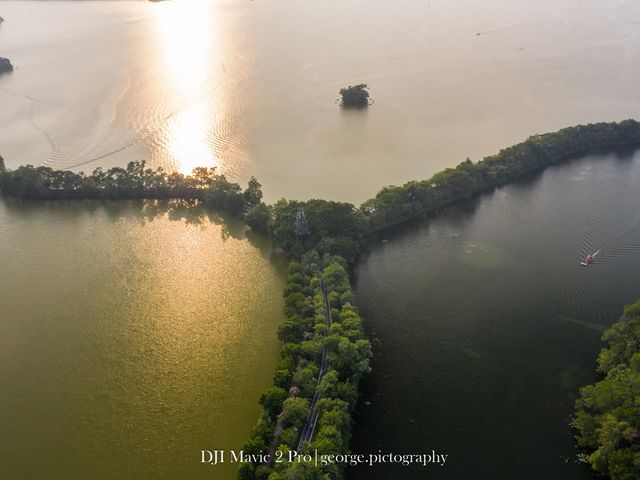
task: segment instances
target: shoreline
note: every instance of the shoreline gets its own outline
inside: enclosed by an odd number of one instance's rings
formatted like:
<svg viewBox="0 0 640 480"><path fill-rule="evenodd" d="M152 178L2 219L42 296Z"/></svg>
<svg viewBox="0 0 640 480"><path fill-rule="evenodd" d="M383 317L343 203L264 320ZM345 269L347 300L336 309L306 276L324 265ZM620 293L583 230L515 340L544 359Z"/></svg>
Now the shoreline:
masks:
<svg viewBox="0 0 640 480"><path fill-rule="evenodd" d="M210 207L228 211L243 219L250 228L271 238L273 248L282 250L290 261L289 280L284 292L286 320L279 329L279 338L283 342L280 365L274 375L274 387L260 397L263 412L245 447L247 453L272 452L306 443L326 453L343 453L348 452L353 413L357 400L359 379L369 368L371 345L364 335L363 325L355 307L349 273L367 239L380 232L431 215L435 216L446 207L520 180L549 166L560 164L592 152L640 145L640 125L634 119L621 122L603 123L572 127L532 137L473 164L470 160L438 173L427 180L409 182L399 187L386 187L358 208L348 203L323 200L295 201L282 200L268 207L261 200L261 194L251 195L251 183L245 192L213 171L195 172L193 176L175 176L173 187L164 171L144 170L144 163L132 162L127 169L111 169L105 174L115 182L108 188L92 182L105 172L100 169L88 176L40 167L20 167L15 170L0 169L0 191L11 196L38 200L121 199L166 199L199 200ZM337 319L344 314L351 319L353 332L345 337L348 344L359 344L357 356L351 358L347 353L355 348L336 349L324 368L338 373L330 376L332 384L326 386L329 373L318 375L320 354L332 345L340 345L341 340L331 339L334 328L341 337L338 321L328 327L325 306L334 292L330 286L326 292L319 291L330 268L342 279L338 284ZM245 463L239 469L237 479L242 480L262 478L269 472L289 469L258 463ZM331 426L339 431L343 440L338 446L321 436L313 438L316 420L323 429L323 415L327 413L339 424ZM301 443L298 429L307 432L307 418L319 403L325 406L313 422L314 427ZM43 178L61 182L56 189L46 187ZM316 400L317 391L334 393L325 399ZM357 371L348 375L340 371L339 365L348 370L358 364ZM312 467L300 464L290 468L305 469ZM342 478L343 472L338 470L335 478Z"/></svg>

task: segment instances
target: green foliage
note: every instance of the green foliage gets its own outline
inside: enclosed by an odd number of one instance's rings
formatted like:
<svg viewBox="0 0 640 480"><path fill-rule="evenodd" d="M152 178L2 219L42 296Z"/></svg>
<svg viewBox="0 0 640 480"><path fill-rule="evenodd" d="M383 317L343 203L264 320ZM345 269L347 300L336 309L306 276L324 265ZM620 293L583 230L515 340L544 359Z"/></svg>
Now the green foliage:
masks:
<svg viewBox="0 0 640 480"><path fill-rule="evenodd" d="M318 366L313 363L310 363L303 367L297 369L293 377L293 382L301 391L303 396L307 398L313 397L317 383L318 370Z"/></svg>
<svg viewBox="0 0 640 480"><path fill-rule="evenodd" d="M305 298L304 294L300 291L297 291L290 293L285 296L285 313L290 317L294 317L297 312L301 312L304 306Z"/></svg>
<svg viewBox="0 0 640 480"><path fill-rule="evenodd" d="M252 209L245 215L245 221L250 228L254 231L263 234L268 234L272 218L270 210L268 206L261 202L252 207Z"/></svg>
<svg viewBox="0 0 640 480"><path fill-rule="evenodd" d="M324 343L321 336L316 335L313 338L302 343L301 348L301 354L306 358L317 361L322 358L322 352L324 345Z"/></svg>
<svg viewBox="0 0 640 480"><path fill-rule="evenodd" d="M280 478L283 480L324 480L323 478L318 476L316 470L313 465L301 462L302 463L293 463L292 465L288 465L286 470L282 473Z"/></svg>
<svg viewBox="0 0 640 480"><path fill-rule="evenodd" d="M298 427L302 426L309 413L309 399L292 397L283 402L282 415L282 420L285 426L289 426Z"/></svg>
<svg viewBox="0 0 640 480"><path fill-rule="evenodd" d="M238 471L236 476L236 480L255 480L255 466L251 463L246 462L241 464Z"/></svg>
<svg viewBox="0 0 640 480"><path fill-rule="evenodd" d="M607 345L600 354L598 361L598 369L605 377L594 384L582 388L580 397L576 402L576 411L572 423L578 432L578 445L589 452L588 460L594 470L615 480L631 480L640 478L640 351L640 301L627 307L621 319L604 333L603 338Z"/></svg>
<svg viewBox="0 0 640 480"><path fill-rule="evenodd" d="M368 217L371 230L380 230L435 211L452 203L505 184L539 169L602 147L640 143L640 125L635 120L627 120L617 123L602 123L566 128L556 132L533 136L524 142L505 149L474 164L468 159L455 168L448 168L425 181L411 181L400 187L394 186L385 187L373 198L363 203L360 210Z"/></svg>
<svg viewBox="0 0 640 480"><path fill-rule="evenodd" d="M245 207L245 204L239 184L229 182L224 175L216 175L212 172L214 176L205 180L207 187L203 199L206 204L213 208L226 210L236 215L240 214Z"/></svg>
<svg viewBox="0 0 640 480"><path fill-rule="evenodd" d="M290 428L285 429L280 436L280 442L285 445L286 445L292 449L295 449L297 446L299 436L299 432L297 428L293 427L288 427Z"/></svg>
<svg viewBox="0 0 640 480"><path fill-rule="evenodd" d="M10 72L14 70L14 67L11 62L8 58L0 57L0 73ZM1 24L2 20L0 20ZM1 16L0 19L2 18Z"/></svg>
<svg viewBox="0 0 640 480"><path fill-rule="evenodd" d="M268 466L264 465L257 465L255 468L255 480L267 480L269 477L270 472L270 468Z"/></svg>
<svg viewBox="0 0 640 480"><path fill-rule="evenodd" d="M298 343L287 343L281 348L280 355L282 359L289 358L296 358L300 353L301 349L301 345Z"/></svg>
<svg viewBox="0 0 640 480"><path fill-rule="evenodd" d="M353 86L349 86L340 90L340 94L342 98L342 105L346 107L364 107L368 106L369 102L368 103L369 97L368 86L365 84L360 84Z"/></svg>
<svg viewBox="0 0 640 480"><path fill-rule="evenodd" d="M155 170L147 168L145 161L129 162L126 168L114 167L107 170L98 167L89 175L44 167L22 166L14 170L0 170L0 192L22 198L41 199L74 199L95 198L118 199L178 199L200 200L210 207L227 211L238 216L259 203L261 196L260 184L252 177L248 189L243 193L239 185L228 181L225 176L217 173L215 168L196 167L191 175L186 176L176 172L166 174L161 167Z"/></svg>
<svg viewBox="0 0 640 480"><path fill-rule="evenodd" d="M299 259L308 251L315 250L322 254L341 255L348 260L353 260L357 254L363 235L368 232L367 219L352 205L347 203L319 200L310 200L306 202L283 200L277 202L272 208L272 220L270 232L275 246L280 248L292 258ZM296 235L296 215L303 210L310 234L302 235Z"/></svg>
<svg viewBox="0 0 640 480"><path fill-rule="evenodd" d="M261 402L264 410L261 422L276 418L276 412L281 404L281 410L278 416L281 433L271 442L272 446L279 445L279 449L297 448L301 431L308 417L314 395L319 394L315 405L318 419L314 436L310 444L304 444L303 449L318 449L320 454L347 453L351 434L352 414L358 395L358 382L362 374L368 371L371 348L364 336L361 320L352 302L353 298L345 259L327 254L321 256L316 250L301 256L301 262L290 262L287 285L284 290L286 318L279 330L279 337L285 341L280 353L281 360L274 378L275 387L262 395ZM256 467L255 478L284 479L342 479L345 466L333 464L322 466L281 463ZM333 326L328 330L325 317L323 287L331 304ZM325 345L329 368L318 384L318 378Z"/></svg>
<svg viewBox="0 0 640 480"><path fill-rule="evenodd" d="M299 201L280 200L270 208L262 202L261 184L253 177L243 192L238 184L230 182L213 168L197 167L189 177L176 172L167 175L161 168L154 170L146 168L145 162L130 162L126 168L114 167L105 171L98 167L91 175L28 165L6 171L0 163L0 192L24 198L46 199L101 198L175 198L200 200L212 207L228 211L238 216L244 216L248 226L257 232L271 235L275 247L281 248L291 259L299 259L314 249L320 257L326 254L341 256L351 263L356 257L363 239L367 234L434 212L452 203L505 184L532 172L580 154L609 146L640 143L640 125L634 119L620 122L591 124L566 128L556 132L532 136L524 142L505 149L474 164L468 159L455 168L448 168L427 180L409 182L402 186L388 186L379 191L375 197L364 202L359 209L348 203L319 200ZM369 99L365 84L341 89L347 104L361 104ZM295 220L304 217L304 235Z"/></svg>
<svg viewBox="0 0 640 480"><path fill-rule="evenodd" d="M261 203L262 198L263 194L261 189L261 185L253 175L249 180L247 189L243 193L244 200L248 207L254 207Z"/></svg>
<svg viewBox="0 0 640 480"><path fill-rule="evenodd" d="M274 376L274 385L283 388L287 388L291 383L293 376L293 372L288 369L280 369L275 371Z"/></svg>
<svg viewBox="0 0 640 480"><path fill-rule="evenodd" d="M332 369L326 373L318 387L318 390L323 398L323 399L336 399L347 403L345 404L355 405L358 396L357 387L357 383L350 381L340 381L339 375L337 371Z"/></svg>
<svg viewBox="0 0 640 480"><path fill-rule="evenodd" d="M259 402L270 417L275 418L280 411L282 407L283 402L287 397L287 392L285 389L278 387L273 387L261 395Z"/></svg>
<svg viewBox="0 0 640 480"><path fill-rule="evenodd" d="M252 430L250 436L252 438L258 438L262 440L267 445L272 439L275 427L275 424L272 419L262 416L256 424Z"/></svg>
<svg viewBox="0 0 640 480"><path fill-rule="evenodd" d="M634 340L640 338L640 302L625 307L622 321L616 323L603 333L603 340L609 345L601 351L598 358L598 371L605 374L615 366L620 364L629 363L632 357L640 351L640 343Z"/></svg>
<svg viewBox="0 0 640 480"><path fill-rule="evenodd" d="M333 342L329 357L330 364L333 365L340 374L341 378L353 378L356 382L364 374L369 372L369 360L371 356L371 346L367 339L359 339L354 342L344 337L340 337L337 342Z"/></svg>
<svg viewBox="0 0 640 480"><path fill-rule="evenodd" d="M267 445L261 437L251 437L245 444L243 448L244 452L250 455L255 455L260 454L265 452L267 448Z"/></svg>
<svg viewBox="0 0 640 480"><path fill-rule="evenodd" d="M300 341L303 333L304 324L296 317L288 317L278 328L278 337L281 341L286 342L296 342Z"/></svg>

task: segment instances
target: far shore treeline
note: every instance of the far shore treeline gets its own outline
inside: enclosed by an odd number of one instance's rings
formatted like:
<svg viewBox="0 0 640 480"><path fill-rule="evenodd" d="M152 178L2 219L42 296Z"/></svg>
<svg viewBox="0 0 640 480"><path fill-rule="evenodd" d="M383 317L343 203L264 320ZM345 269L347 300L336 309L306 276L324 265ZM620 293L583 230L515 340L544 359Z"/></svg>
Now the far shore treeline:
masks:
<svg viewBox="0 0 640 480"><path fill-rule="evenodd" d="M112 199L110 200L133 199L176 199L199 200L212 207L240 216L261 201L262 193L260 184L252 177L245 191L236 183L229 182L224 175L217 174L215 168L198 167L194 169L191 175L184 175L178 172L166 173L161 167L155 170L146 167L146 161L130 162L126 168L116 167L105 170L98 168L88 175L67 170L55 170L49 167L22 166L14 170L6 170L4 162L0 156L0 192L15 197L44 200Z"/></svg>
<svg viewBox="0 0 640 480"><path fill-rule="evenodd" d="M259 398L263 411L244 448L246 454L269 455L269 459L242 463L237 476L238 480L286 480L343 479L345 466L334 464L316 466L306 463L287 464L274 461L278 456L299 448L299 454L316 450L321 455L348 453L359 380L369 369L371 346L365 335L349 283L348 266L354 262L366 238L374 233L436 212L446 206L493 189L544 168L590 152L628 145L640 145L640 124L632 119L616 123L601 123L566 128L553 133L537 135L475 163L469 160L433 175L430 179L386 187L358 208L349 203L315 199L307 201L280 200L271 206L262 202L261 184L253 177L245 189L210 168L196 168L190 176L147 168L145 162L130 162L126 168L95 169L90 175L27 165L9 171L0 156L0 193L21 198L41 200L102 199L182 199L189 205L205 205L241 217L252 230L270 236L274 247L285 253L291 261L285 291L285 318L277 333L283 344L272 387ZM574 424L580 433L579 444L590 451L589 463L598 471L623 480L635 478L639 461L637 404L631 405L626 390L630 381L637 382L637 305L625 311L626 318L607 335L610 346L600 357L600 369L607 379L583 390ZM610 390L616 394L621 406L607 401ZM633 349L620 351L631 340Z"/></svg>
<svg viewBox="0 0 640 480"><path fill-rule="evenodd" d="M244 219L251 229L272 237L274 247L281 249L292 259L299 259L306 251L315 250L322 254L340 255L351 262L355 259L365 236L437 211L443 207L513 181L530 173L592 151L626 145L640 145L640 124L633 119L620 122L600 123L565 128L556 132L532 136L523 142L505 149L476 163L466 160L454 168L448 168L434 175L429 180L412 181L400 186L385 187L358 208L349 203L315 199L307 201L281 200L272 205L263 204L260 184L253 177L245 190L211 168L197 167L190 176L146 168L145 162L130 162L126 168L114 167L107 170L99 168L89 175L44 167L22 166L14 170L7 170L0 159L0 192L17 197L48 200L97 198L112 199L163 199L176 198L199 201L208 206L227 211ZM299 230L300 222L304 222L306 230L303 235Z"/></svg>

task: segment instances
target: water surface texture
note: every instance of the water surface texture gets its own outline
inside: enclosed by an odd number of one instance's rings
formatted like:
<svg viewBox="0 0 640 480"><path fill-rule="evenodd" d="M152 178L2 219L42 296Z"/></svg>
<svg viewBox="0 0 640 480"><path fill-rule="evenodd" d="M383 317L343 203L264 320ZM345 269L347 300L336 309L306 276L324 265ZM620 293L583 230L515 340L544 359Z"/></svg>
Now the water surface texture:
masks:
<svg viewBox="0 0 640 480"><path fill-rule="evenodd" d="M588 468L576 463L573 434L567 422L579 387L593 381L601 331L620 317L623 306L639 299L640 239L640 155L627 152L616 155L595 155L547 170L526 181L500 189L466 205L446 210L441 217L384 237L389 241L374 246L357 267L357 300L376 346L372 373L365 382L352 447L355 452L382 450L401 453L437 452L450 454L444 467L417 468L394 466L354 469L349 477L355 480L403 477L409 479L591 479ZM593 265L587 268L579 266L581 257L600 250Z"/></svg>
<svg viewBox="0 0 640 480"><path fill-rule="evenodd" d="M269 387L277 359L278 344L275 333L281 312L282 269L269 261L268 241L247 239L242 224L209 216L184 218L180 211L136 204L101 205L93 203L27 204L0 200L0 479L168 479L233 478L234 466L215 467L200 465L200 449L241 448L259 413L259 393Z"/></svg>
<svg viewBox="0 0 640 480"><path fill-rule="evenodd" d="M637 116L639 109L640 4L634 1L568 0L408 0L397 3L381 0L277 0L221 0L213 1L182 0L169 2L1 2L0 55L11 58L17 71L0 77L0 152L11 166L29 163L88 170L144 158L156 166L188 172L196 165L215 165L231 179L245 181L253 174L265 185L266 199L319 197L360 202L385 186L427 176L470 157L475 160L532 135L579 123L616 120ZM342 86L368 82L375 104L366 111L343 111L334 103Z"/></svg>

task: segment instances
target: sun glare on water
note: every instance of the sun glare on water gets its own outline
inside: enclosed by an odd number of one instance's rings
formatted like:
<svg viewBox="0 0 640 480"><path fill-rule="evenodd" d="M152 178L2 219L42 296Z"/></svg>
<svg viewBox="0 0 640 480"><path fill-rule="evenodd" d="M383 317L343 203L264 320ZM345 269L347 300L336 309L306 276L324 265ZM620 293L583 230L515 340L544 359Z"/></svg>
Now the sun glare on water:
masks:
<svg viewBox="0 0 640 480"><path fill-rule="evenodd" d="M210 95L211 67L214 61L217 37L210 3L202 0L181 0L162 4L162 8L158 9L156 19L158 42L162 52L164 78L161 79L170 90L175 106L175 112L168 118L164 138L166 143L165 147L172 163L179 172L188 174L197 166L220 166L212 147L207 141L207 137L215 120L215 100Z"/></svg>

